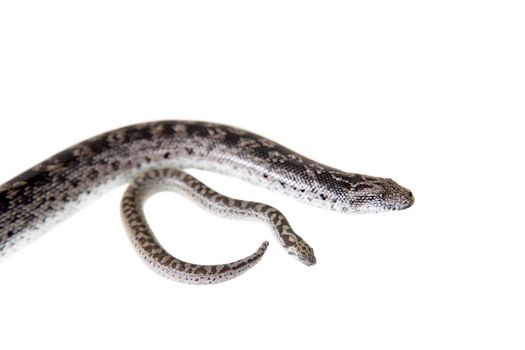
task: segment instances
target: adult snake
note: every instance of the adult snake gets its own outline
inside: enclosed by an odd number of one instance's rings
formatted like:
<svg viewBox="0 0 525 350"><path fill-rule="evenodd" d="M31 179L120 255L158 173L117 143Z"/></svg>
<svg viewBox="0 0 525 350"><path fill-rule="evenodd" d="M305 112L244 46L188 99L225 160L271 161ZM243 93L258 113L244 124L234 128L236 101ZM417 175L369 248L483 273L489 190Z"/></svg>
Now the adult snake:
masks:
<svg viewBox="0 0 525 350"><path fill-rule="evenodd" d="M293 231L283 214L269 205L230 198L216 192L182 170L188 168L204 169L233 176L295 198L308 204L341 212L358 213L370 213L408 208L415 201L411 192L390 179L344 172L311 160L271 140L244 130L224 125L204 122L172 120L152 122L128 126L101 134L68 148L26 171L0 186L0 258L5 257L36 238L77 209L79 205L102 194L112 187L131 182L122 199L121 208L122 217L134 247L147 264L154 270L165 276L184 283L205 284L221 282L235 277L252 267L262 258L268 243L264 242L256 252L245 258L231 263L219 265L199 265L182 261L167 253L155 238L144 216L143 203L150 196L158 191L171 190L181 193L218 215L261 220L269 224L279 242L288 253L307 265L316 263L312 248Z"/></svg>

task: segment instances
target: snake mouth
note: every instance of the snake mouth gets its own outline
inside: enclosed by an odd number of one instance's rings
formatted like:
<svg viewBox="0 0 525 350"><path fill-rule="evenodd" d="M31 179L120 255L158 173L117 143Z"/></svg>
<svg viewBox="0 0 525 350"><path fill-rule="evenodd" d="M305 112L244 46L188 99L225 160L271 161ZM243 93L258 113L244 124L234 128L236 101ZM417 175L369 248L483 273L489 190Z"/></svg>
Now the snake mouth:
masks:
<svg viewBox="0 0 525 350"><path fill-rule="evenodd" d="M311 266L315 265L317 261L312 248L308 246L307 247L307 251L303 252L299 252L297 251L297 247L294 247L295 249L288 250L288 254L295 257L298 260L302 263L307 266Z"/></svg>
<svg viewBox="0 0 525 350"><path fill-rule="evenodd" d="M315 265L317 261L316 260L316 259L312 252L312 255L307 258L301 259L302 262L307 266L311 266Z"/></svg>

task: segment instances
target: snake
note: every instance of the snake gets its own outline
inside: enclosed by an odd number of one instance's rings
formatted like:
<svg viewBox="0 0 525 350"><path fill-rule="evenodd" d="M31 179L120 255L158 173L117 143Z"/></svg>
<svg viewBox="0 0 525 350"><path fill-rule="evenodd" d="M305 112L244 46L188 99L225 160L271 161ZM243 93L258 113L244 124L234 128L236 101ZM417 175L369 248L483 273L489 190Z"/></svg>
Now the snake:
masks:
<svg viewBox="0 0 525 350"><path fill-rule="evenodd" d="M172 191L188 198L198 205L216 215L230 218L257 220L268 225L277 241L287 253L309 267L317 262L313 249L294 231L285 216L277 209L267 204L231 198L215 191L185 171L189 169L206 170L235 177L248 182L289 196L309 205L344 213L373 213L406 209L415 202L412 192L391 179L341 171L303 156L267 138L239 128L210 122L183 120L162 120L126 126L95 136L63 150L8 181L0 186L0 259L7 257L44 234L85 205L117 186L129 184L122 198L120 209L123 222L132 244L140 257L151 269L165 277L187 284L212 284L230 280L245 272L259 262L269 244L265 240L254 253L242 259L225 264L201 265L178 259L165 250L156 238L145 217L144 202L159 191Z"/></svg>

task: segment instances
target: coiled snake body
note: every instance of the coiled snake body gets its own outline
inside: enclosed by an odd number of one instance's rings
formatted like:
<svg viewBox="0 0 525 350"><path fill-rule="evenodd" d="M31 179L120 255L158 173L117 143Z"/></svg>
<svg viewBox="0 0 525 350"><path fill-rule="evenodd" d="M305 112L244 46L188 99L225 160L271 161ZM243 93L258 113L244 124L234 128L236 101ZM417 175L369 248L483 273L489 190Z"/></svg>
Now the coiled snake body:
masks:
<svg viewBox="0 0 525 350"><path fill-rule="evenodd" d="M244 130L224 125L192 121L160 121L128 126L96 136L60 152L0 186L0 258L5 257L36 238L76 209L81 204L105 192L107 188L130 182L121 203L122 218L135 248L150 267L165 276L186 283L201 284L218 283L235 277L257 264L269 243L264 242L256 252L246 258L224 265L199 265L181 261L165 251L156 239L148 225L143 212L143 203L150 195L163 190L172 190L183 194L214 213L225 216L257 219L269 224L280 244L292 255L308 266L316 263L313 251L304 240L295 234L283 214L269 205L230 198L216 192L182 170L188 168L209 170L237 177L247 181L285 194L312 205L342 212L367 213L404 209L412 205L414 199L411 192L389 179L343 172L306 158L266 138Z"/></svg>

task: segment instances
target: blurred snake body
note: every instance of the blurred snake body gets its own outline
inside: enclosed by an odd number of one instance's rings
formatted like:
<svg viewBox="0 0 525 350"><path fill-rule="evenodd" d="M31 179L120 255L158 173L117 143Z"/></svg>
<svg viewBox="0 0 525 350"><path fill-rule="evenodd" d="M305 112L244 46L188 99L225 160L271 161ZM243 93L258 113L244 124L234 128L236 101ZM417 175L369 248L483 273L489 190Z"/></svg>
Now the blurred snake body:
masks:
<svg viewBox="0 0 525 350"><path fill-rule="evenodd" d="M217 283L236 277L255 265L262 257L269 242L264 242L255 253L243 259L230 263L217 265L200 265L182 261L171 255L159 244L149 226L143 212L144 201L156 192L167 190L178 192L217 215L238 218L250 218L262 221L269 225L278 241L288 253L307 265L316 263L312 248L294 232L283 214L269 205L226 197L216 192L182 170L187 168L202 169L233 176L295 198L308 204L341 212L356 213L369 213L404 209L412 205L414 200L411 192L390 179L344 172L311 160L271 140L244 130L224 125L204 122L172 120L152 122L128 126L99 135L68 148L26 171L0 186L0 259L12 253L50 229L84 204L118 185L130 183L121 202L121 214L133 245L145 262L155 271L167 277L184 283L201 284Z"/></svg>

